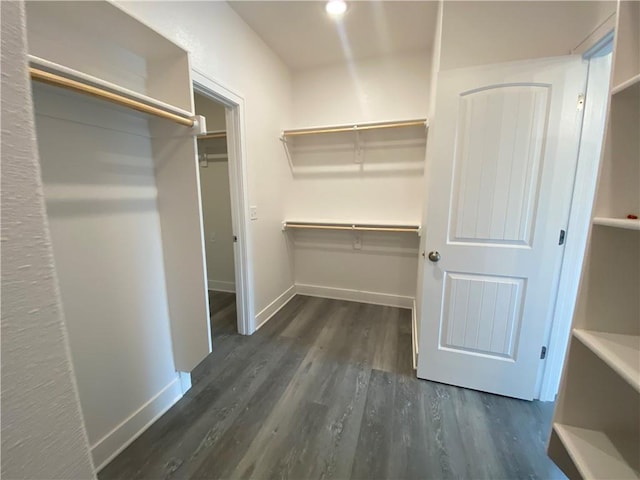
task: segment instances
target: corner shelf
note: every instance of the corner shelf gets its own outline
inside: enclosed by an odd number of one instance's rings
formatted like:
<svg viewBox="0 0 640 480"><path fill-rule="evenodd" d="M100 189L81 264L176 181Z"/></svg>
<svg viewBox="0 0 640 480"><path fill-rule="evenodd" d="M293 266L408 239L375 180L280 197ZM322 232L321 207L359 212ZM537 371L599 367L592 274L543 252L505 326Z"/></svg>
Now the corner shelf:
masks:
<svg viewBox="0 0 640 480"><path fill-rule="evenodd" d="M615 95L625 91L633 87L637 87L640 83L640 74L637 74L629 79L614 86L611 90L611 95Z"/></svg>
<svg viewBox="0 0 640 480"><path fill-rule="evenodd" d="M607 217L593 217L593 225L599 225L617 228L632 230L640 230L640 219L630 219Z"/></svg>
<svg viewBox="0 0 640 480"><path fill-rule="evenodd" d="M555 423L553 428L580 474L583 478L606 479L636 479L640 478L639 472L629 465L625 460L622 454L616 447L609 436L604 432ZM638 446L632 445L630 451Z"/></svg>
<svg viewBox="0 0 640 480"><path fill-rule="evenodd" d="M594 353L636 390L640 394L640 336L609 333L593 331L582 329L574 329L573 334L584 345Z"/></svg>

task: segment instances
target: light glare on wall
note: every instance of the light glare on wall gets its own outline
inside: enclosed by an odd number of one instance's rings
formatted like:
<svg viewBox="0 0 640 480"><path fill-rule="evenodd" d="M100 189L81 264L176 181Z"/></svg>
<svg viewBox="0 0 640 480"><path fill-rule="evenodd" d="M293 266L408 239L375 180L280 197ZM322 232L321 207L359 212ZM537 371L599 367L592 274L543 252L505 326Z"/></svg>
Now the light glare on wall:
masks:
<svg viewBox="0 0 640 480"><path fill-rule="evenodd" d="M342 15L346 12L347 6L345 0L331 0L327 2L325 7L326 11L329 15L334 17L338 17Z"/></svg>

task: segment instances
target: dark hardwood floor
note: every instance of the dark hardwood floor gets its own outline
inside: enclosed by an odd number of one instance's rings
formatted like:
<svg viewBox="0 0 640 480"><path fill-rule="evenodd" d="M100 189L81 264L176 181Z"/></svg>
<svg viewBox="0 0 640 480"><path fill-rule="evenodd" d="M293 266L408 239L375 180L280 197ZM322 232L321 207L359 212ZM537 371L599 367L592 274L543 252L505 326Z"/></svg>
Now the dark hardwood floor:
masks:
<svg viewBox="0 0 640 480"><path fill-rule="evenodd" d="M234 293L211 291L208 292L211 318L210 322L213 340L217 344L223 338L237 333L237 324L236 297Z"/></svg>
<svg viewBox="0 0 640 480"><path fill-rule="evenodd" d="M251 338L236 334L234 295L213 293L211 297L214 350L193 373L194 384L190 392L98 474L100 479L248 478L343 479L465 478L479 479L564 478L544 453L553 404L526 402L416 379L411 366L411 327L409 310L341 301L297 296Z"/></svg>

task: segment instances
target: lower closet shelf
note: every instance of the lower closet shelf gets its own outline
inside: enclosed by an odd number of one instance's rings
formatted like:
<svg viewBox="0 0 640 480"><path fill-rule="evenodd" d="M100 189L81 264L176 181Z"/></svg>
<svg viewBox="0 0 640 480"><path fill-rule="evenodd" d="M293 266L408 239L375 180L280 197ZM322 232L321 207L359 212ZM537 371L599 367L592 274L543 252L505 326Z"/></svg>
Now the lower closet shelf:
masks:
<svg viewBox="0 0 640 480"><path fill-rule="evenodd" d="M608 333L579 329L574 329L573 334L578 339L588 348L592 351L612 369L616 372L637 391L640 392L640 336Z"/></svg>
<svg viewBox="0 0 640 480"><path fill-rule="evenodd" d="M588 479L640 479L640 473L627 463L622 453L618 450L609 436L603 432L554 423L553 428L561 441L582 477ZM639 445L634 444L625 449L628 454L637 456Z"/></svg>
<svg viewBox="0 0 640 480"><path fill-rule="evenodd" d="M632 230L640 230L640 220L636 219L619 218L607 217L593 217L593 224L598 225L618 228Z"/></svg>

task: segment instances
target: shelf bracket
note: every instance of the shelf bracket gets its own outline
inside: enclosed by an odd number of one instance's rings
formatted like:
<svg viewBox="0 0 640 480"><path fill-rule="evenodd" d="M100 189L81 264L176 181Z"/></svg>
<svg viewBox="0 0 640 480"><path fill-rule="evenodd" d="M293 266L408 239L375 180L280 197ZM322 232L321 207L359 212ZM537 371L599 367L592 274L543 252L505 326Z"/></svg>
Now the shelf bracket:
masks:
<svg viewBox="0 0 640 480"><path fill-rule="evenodd" d="M294 171L294 167L291 155L286 137L283 135L281 135L280 140L283 144L286 156L292 172Z"/></svg>
<svg viewBox="0 0 640 480"><path fill-rule="evenodd" d="M205 133L206 133L206 119L204 116L200 115L195 115L194 118L194 123L193 127L195 131L194 134L197 135L201 135Z"/></svg>
<svg viewBox="0 0 640 480"><path fill-rule="evenodd" d="M358 126L354 124L353 130L354 128L355 136L355 150L354 161L357 165L363 163L363 150L361 142L360 134L358 130Z"/></svg>

